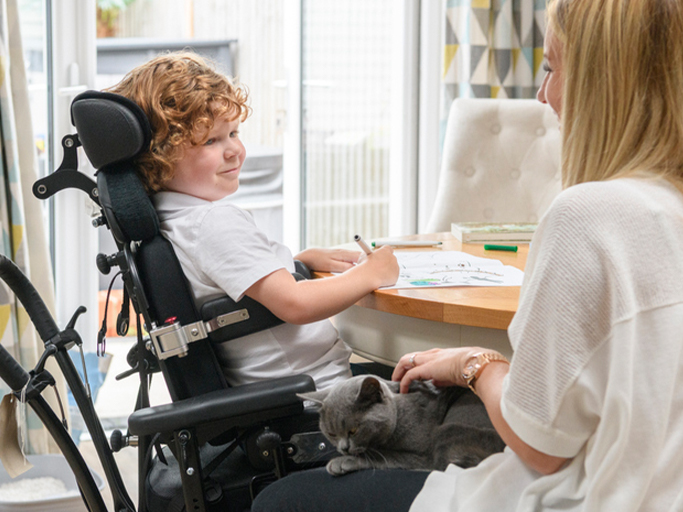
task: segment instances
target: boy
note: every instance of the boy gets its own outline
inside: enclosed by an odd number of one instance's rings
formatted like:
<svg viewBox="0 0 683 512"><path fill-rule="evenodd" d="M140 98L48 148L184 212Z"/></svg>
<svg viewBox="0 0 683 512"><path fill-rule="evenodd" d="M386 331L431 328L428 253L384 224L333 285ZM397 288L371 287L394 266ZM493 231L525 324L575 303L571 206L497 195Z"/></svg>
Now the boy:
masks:
<svg viewBox="0 0 683 512"><path fill-rule="evenodd" d="M398 264L391 248L383 247L366 257L355 251L308 249L295 256L313 270L343 272L331 278L297 282L291 274L295 267L291 253L285 246L269 240L255 225L251 215L225 200L237 190L240 170L247 154L239 138L239 125L249 114L246 91L218 73L196 54L182 52L162 55L133 70L119 84L108 90L134 100L149 117L153 134L150 150L139 158L140 177L153 198L161 223L161 231L171 242L194 292L197 306L227 293L235 301L246 295L260 302L286 323L267 330L221 344L218 349L224 372L229 383L235 385L297 373L306 373L312 376L319 390L350 376L349 362L350 350L327 318L345 309L376 288L394 284L398 276Z"/></svg>

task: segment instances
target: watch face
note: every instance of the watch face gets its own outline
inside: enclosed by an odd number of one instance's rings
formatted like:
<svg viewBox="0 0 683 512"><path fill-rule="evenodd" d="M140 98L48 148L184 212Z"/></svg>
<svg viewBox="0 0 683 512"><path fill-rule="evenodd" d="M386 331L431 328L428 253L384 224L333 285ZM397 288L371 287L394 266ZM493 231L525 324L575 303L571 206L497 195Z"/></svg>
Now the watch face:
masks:
<svg viewBox="0 0 683 512"><path fill-rule="evenodd" d="M476 355L469 358L466 363L462 373L465 380L468 380L475 376L478 370L481 366L478 355Z"/></svg>

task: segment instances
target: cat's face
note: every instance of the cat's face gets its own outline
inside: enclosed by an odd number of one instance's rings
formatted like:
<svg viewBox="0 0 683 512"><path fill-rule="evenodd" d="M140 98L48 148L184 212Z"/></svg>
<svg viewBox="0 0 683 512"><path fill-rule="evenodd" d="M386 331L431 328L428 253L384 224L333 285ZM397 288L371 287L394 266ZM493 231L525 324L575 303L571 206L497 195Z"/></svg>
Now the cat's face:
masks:
<svg viewBox="0 0 683 512"><path fill-rule="evenodd" d="M359 376L335 386L324 400L320 412L320 426L323 433L337 448L340 453L347 455L357 455L365 452L369 447L380 446L390 437L396 426L397 413L392 390L383 382L371 376Z"/></svg>

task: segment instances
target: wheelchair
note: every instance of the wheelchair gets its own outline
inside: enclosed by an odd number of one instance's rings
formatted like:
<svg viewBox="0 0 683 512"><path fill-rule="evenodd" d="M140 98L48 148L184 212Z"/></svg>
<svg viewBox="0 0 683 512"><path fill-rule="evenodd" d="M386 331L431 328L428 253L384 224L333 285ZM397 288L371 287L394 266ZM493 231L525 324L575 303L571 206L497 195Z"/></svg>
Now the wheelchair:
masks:
<svg viewBox="0 0 683 512"><path fill-rule="evenodd" d="M68 187L84 191L101 209L92 224L110 229L118 250L113 254L98 254L97 268L106 275L116 268L125 284L122 310L117 319L117 333L125 335L132 320L137 321L137 340L126 357L131 368L126 374L139 376L140 384L135 411L129 416L127 432L116 431L107 439L87 390L67 350L82 344L74 324L85 309L81 306L64 329L60 330L30 282L10 260L0 256L0 274L25 307L46 348L36 367L28 373L0 345L0 377L12 388L14 395L31 406L53 436L75 474L83 497L91 512L106 511L104 501L65 425L40 395L54 380L44 368L47 358L54 356L78 405L102 465L117 511L248 511L255 495L266 485L290 472L327 463L335 451L318 430L318 414L304 408L298 394L316 389L312 378L303 374L231 388L225 381L213 346L283 322L260 304L247 297L236 303L226 296L211 301L197 310L190 289L171 244L160 235L157 214L135 171L135 158L150 147L151 130L145 114L134 102L113 93L87 91L73 99L70 114L77 133L62 138L63 160L57 171L33 184L33 195L43 200ZM139 503L134 505L123 484L113 453L127 446L138 446ZM153 373L162 373L173 403L151 407L148 393ZM96 181L77 170L79 145L96 170ZM311 278L304 265L297 266L296 279ZM135 319L128 318L129 302L134 307Z"/></svg>

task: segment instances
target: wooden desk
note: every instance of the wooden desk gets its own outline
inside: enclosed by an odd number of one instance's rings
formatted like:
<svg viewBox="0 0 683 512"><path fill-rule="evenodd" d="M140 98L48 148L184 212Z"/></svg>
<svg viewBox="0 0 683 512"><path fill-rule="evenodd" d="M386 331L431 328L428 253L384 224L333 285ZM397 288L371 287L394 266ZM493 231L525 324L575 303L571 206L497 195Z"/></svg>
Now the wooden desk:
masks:
<svg viewBox="0 0 683 512"><path fill-rule="evenodd" d="M517 309L520 287L448 287L444 288L427 288L378 290L361 299L358 303L332 319L342 337L358 355L387 364L395 364L403 354L432 348L475 345L491 348L510 356L511 350L506 330ZM518 253L499 251L484 251L484 244L462 244L448 232L434 235L418 235L403 237L407 240L429 239L442 241L444 245L433 250L462 251L476 256L497 259L508 265L524 270L529 244L518 244ZM424 247L413 249L395 249L399 251L431 250Z"/></svg>

